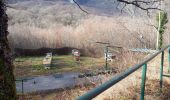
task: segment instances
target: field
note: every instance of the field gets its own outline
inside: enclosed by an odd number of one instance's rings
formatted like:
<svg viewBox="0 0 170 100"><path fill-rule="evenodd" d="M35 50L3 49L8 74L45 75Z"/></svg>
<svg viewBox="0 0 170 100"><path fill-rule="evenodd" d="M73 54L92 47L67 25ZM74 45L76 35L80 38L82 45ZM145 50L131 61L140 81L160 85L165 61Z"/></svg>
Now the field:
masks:
<svg viewBox="0 0 170 100"><path fill-rule="evenodd" d="M139 70L129 76L115 85L110 88L95 98L93 99L96 100L139 100L140 96L141 76L141 69L139 69ZM146 86L145 99L148 100L169 100L170 97L169 92L169 82L170 84L169 78L164 78L162 94L160 91L159 86L159 77L160 73L159 66L157 66L161 63L157 61L160 59L160 55L154 59L149 63L148 64L148 69L146 82ZM21 98L21 100L28 100L26 99L33 100L39 100L43 98L45 100L75 100L76 97L81 95L85 93L91 89L101 84L97 84L95 85L87 86L83 86L77 87L73 89L65 89L61 91L48 91L44 93L33 93L21 95L19 95L19 98ZM165 68L164 73L167 73L167 68L168 62L167 52L166 52L164 68ZM103 77L105 77L105 81L109 80L109 79L114 76L110 75L107 75ZM61 58L63 59L63 57L65 58L66 56L62 56ZM144 57L144 55L143 55L139 57ZM128 65L129 62L125 64Z"/></svg>
<svg viewBox="0 0 170 100"><path fill-rule="evenodd" d="M16 58L14 63L16 67L15 70L15 74L17 77L20 76L33 76L38 75L51 74L55 73L70 72L70 71L74 72L78 72L90 70L97 68L105 67L104 66L105 62L104 59L100 58L99 59L95 58L85 57L81 57L80 61L75 61L74 57L70 55L63 56L59 56L55 55L53 57L51 69L48 70L44 68L43 61L44 56L36 57L20 57Z"/></svg>
<svg viewBox="0 0 170 100"><path fill-rule="evenodd" d="M69 72L82 72L94 71L98 69L103 69L105 66L105 62L104 57L97 58L87 57L82 57L81 56L80 61L75 61L74 57L71 55L64 55L60 56L56 55L53 55L52 64L51 69L48 70L44 69L43 60L44 56L36 57L19 57L15 58L14 62L15 68L15 76L18 77L23 76L21 77L31 76L44 75L56 73ZM132 65L136 62L140 61L145 55L145 54L136 53L130 52L125 52L116 56L118 57L111 62L108 62L108 66L115 69L115 71L120 72L126 69ZM129 59L128 61L126 60Z"/></svg>
<svg viewBox="0 0 170 100"><path fill-rule="evenodd" d="M85 57L81 57L79 62L75 61L75 60L72 55L64 55L60 56L56 55L53 55L52 66L52 68L48 70L44 69L44 66L42 65L43 57L45 56L35 57L17 57L14 62L15 68L15 75L17 78L24 77L41 75L54 74L58 73L71 72L76 72L83 73L91 71L95 71L98 69L103 69L105 66L105 61L103 57L99 58ZM70 89L64 89L60 91L49 91L39 92L24 94L25 95L19 94L19 96L20 100L39 100L43 98L45 100L73 100L79 95L81 95L87 91L101 84L92 84L94 85L86 86L80 86ZM103 76L105 81L102 82L104 82L111 78L112 76L113 75L122 72L136 63L142 60L142 59L147 55L142 53L128 52L124 52L119 55L116 56L116 59L113 59L113 62L109 62L109 68L113 68L115 69L115 73L111 75L108 74Z"/></svg>

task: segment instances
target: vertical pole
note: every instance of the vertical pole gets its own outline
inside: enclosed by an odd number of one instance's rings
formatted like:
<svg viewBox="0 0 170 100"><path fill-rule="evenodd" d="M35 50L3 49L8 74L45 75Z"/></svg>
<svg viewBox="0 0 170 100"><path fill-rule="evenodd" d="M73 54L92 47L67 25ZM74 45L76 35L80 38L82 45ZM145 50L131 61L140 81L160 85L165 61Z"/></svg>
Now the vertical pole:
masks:
<svg viewBox="0 0 170 100"><path fill-rule="evenodd" d="M170 73L170 46L168 49L168 73Z"/></svg>
<svg viewBox="0 0 170 100"><path fill-rule="evenodd" d="M163 79L163 70L164 58L164 51L163 51L161 56L161 60L160 71L160 88L162 92Z"/></svg>
<svg viewBox="0 0 170 100"><path fill-rule="evenodd" d="M140 100L144 100L145 88L146 76L147 68L147 64L144 64L142 68L142 77L141 90L141 95Z"/></svg>
<svg viewBox="0 0 170 100"><path fill-rule="evenodd" d="M159 44L160 32L160 28L161 20L160 22L161 17L160 19L161 13L159 10L159 20L157 33L157 38L156 49L159 50L160 48L159 47L160 45Z"/></svg>
<svg viewBox="0 0 170 100"><path fill-rule="evenodd" d="M108 47L106 45L106 60L105 65L106 63L105 68L106 71L108 68L108 60L107 62L108 56Z"/></svg>
<svg viewBox="0 0 170 100"><path fill-rule="evenodd" d="M23 88L24 83L23 85L23 79L22 81L22 95L24 92L24 86Z"/></svg>

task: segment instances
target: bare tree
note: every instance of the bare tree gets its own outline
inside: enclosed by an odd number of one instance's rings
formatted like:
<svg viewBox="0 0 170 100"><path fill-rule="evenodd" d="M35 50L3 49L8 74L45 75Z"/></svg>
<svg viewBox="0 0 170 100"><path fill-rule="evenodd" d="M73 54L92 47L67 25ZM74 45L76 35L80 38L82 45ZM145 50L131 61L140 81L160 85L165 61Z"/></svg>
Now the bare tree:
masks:
<svg viewBox="0 0 170 100"><path fill-rule="evenodd" d="M138 8L147 12L148 14L150 10L162 10L157 6L155 5L159 5L160 2L165 0L114 0L118 2L117 6L119 6L120 3L124 4L123 5L122 9L123 9L128 5L132 5ZM88 12L81 7L76 0L73 0L74 3L84 12L88 14Z"/></svg>
<svg viewBox="0 0 170 100"><path fill-rule="evenodd" d="M8 33L7 28L8 28L7 21L8 23L8 19L5 9L6 11L5 3L4 5L4 0L0 0L0 100L15 100L17 99L16 92L15 84L15 80L13 72L13 66L11 54L9 46L9 43L7 37Z"/></svg>

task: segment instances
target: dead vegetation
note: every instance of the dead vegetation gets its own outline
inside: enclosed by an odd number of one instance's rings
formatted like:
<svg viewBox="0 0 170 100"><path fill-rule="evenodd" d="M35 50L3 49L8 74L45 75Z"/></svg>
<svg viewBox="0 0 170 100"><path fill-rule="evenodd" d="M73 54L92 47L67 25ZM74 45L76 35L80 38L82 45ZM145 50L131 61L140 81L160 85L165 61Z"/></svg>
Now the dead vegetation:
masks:
<svg viewBox="0 0 170 100"><path fill-rule="evenodd" d="M150 18L142 16L138 17L138 16L117 16L112 15L109 17L105 16L93 15L94 14L87 15L82 12L76 6L68 5L69 4L63 5L62 1L50 6L39 6L33 3L32 7L29 7L29 2L25 2L22 6L26 6L27 9L11 9L9 8L7 12L9 17L9 30L10 34L9 39L13 48L19 48L32 49L45 47L47 48L70 47L78 48L81 49L85 49L87 52L92 51L96 54L100 53L102 46L95 44L94 41L110 42L113 45L117 45L130 48L136 47L147 48L154 48L156 41L156 32L155 28L151 24L155 24L154 17ZM169 42L168 37L165 37L165 45ZM21 6L22 2L21 4L17 3L13 6ZM164 35L168 36L168 32ZM143 37L142 39L139 37Z"/></svg>

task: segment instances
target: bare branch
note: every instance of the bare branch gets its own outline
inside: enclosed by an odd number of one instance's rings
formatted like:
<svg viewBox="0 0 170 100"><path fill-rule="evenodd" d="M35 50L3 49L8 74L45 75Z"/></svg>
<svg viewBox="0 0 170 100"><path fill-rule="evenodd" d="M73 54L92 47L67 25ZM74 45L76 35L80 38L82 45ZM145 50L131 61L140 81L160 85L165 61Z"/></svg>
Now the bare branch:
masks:
<svg viewBox="0 0 170 100"><path fill-rule="evenodd" d="M146 12L149 13L149 10L162 10L160 8L156 7L152 7L153 5L162 1L164 0L132 0L134 1L126 0L116 0L119 2L126 3L124 4L131 5L136 6L136 7L141 9L142 10L148 11ZM148 7L146 7L147 4Z"/></svg>
<svg viewBox="0 0 170 100"><path fill-rule="evenodd" d="M6 4L6 7L9 8L17 10L26 10L28 8L21 6L17 6L17 7L9 5L10 4Z"/></svg>
<svg viewBox="0 0 170 100"><path fill-rule="evenodd" d="M121 14L124 10L123 9L125 8L127 4L124 4L124 5L121 10Z"/></svg>
<svg viewBox="0 0 170 100"><path fill-rule="evenodd" d="M117 0L118 3L116 8L118 8L118 7L120 3L124 3L124 5L122 9L121 8L121 12L123 12L123 10L127 5L131 5L135 6L140 9L146 11L148 16L149 16L149 11L152 10L158 10L162 11L163 10L158 7L152 6L155 4L157 4L161 2L161 1L165 1L163 0ZM81 10L87 14L90 14L80 6L76 1L77 0L73 0L73 1L79 8Z"/></svg>
<svg viewBox="0 0 170 100"><path fill-rule="evenodd" d="M80 11L81 10L87 14L90 14L82 8L75 0L72 1L79 7Z"/></svg>

